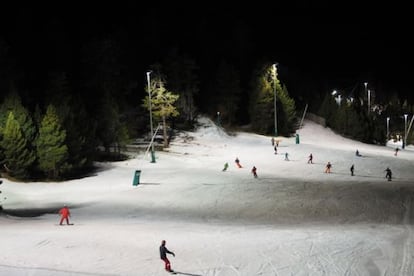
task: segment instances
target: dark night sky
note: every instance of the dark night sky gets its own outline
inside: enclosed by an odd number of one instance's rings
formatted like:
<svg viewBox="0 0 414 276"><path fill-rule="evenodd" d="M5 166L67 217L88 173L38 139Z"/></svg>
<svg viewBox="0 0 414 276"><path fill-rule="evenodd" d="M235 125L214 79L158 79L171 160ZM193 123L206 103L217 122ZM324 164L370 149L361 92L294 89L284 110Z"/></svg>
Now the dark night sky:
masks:
<svg viewBox="0 0 414 276"><path fill-rule="evenodd" d="M316 5L306 1L283 1L228 4L211 2L199 3L194 2L184 4L155 2L146 4L135 2L126 2L122 4L92 4L66 7L62 4L58 6L48 5L39 6L35 4L12 8L1 19L1 36L5 37L12 49L12 53L20 58L26 66L35 68L41 64L48 66L56 65L55 57L59 56L62 62L70 64L71 54L61 55L60 53L74 53L82 42L94 36L99 37L116 30L124 32L128 38L130 47L136 50L136 56L130 58L139 63L137 67L143 70L166 53L168 48L174 45L196 58L207 73L220 58L231 59L251 67L256 59L265 58L280 63L279 74L291 82L301 82L302 77L322 82L325 87L333 86L346 87L358 82L368 81L374 83L379 81L407 92L411 84L413 54L413 47L410 17L386 6L378 8L378 2L375 6L345 5L333 7L323 4Z"/></svg>

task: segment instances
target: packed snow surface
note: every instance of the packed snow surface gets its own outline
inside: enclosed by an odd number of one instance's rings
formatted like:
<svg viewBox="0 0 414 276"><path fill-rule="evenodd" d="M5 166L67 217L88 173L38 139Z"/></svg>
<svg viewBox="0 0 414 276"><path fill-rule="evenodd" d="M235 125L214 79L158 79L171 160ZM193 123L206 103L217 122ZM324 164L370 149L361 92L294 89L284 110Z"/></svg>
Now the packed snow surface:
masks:
<svg viewBox="0 0 414 276"><path fill-rule="evenodd" d="M279 141L278 154L274 154L271 137L244 132L227 133L205 118L200 118L198 128L191 132L179 132L168 149L155 152L156 162L152 164L149 154L137 152L133 158L123 162L99 163L96 173L87 177L63 182L13 182L3 178L0 197L4 210L0 218L0 275L34 275L48 276L87 275L132 275L136 276L167 275L159 255L160 240L167 240L166 247L175 253L176 257L168 255L173 269L182 275L203 276L310 275L414 275L413 199L414 195L414 150L410 145L394 156L394 149L402 145L390 142L385 146L369 145L341 137L328 129L307 120L299 131L299 144L295 137L275 137ZM71 209L73 226L59 226L58 210L65 204ZM388 167L393 171L393 181L386 181L384 170ZM326 162L332 162L332 173L324 173ZM133 185L136 170L141 172L137 185ZM250 173L253 166L257 167L257 179ZM355 165L355 176L351 176L349 167ZM237 168L234 159L240 158L241 168ZM313 153L313 164L308 164L308 156ZM230 165L226 171L222 171L226 162ZM360 151L361 157L355 155L356 149ZM286 151L290 161L284 160Z"/></svg>

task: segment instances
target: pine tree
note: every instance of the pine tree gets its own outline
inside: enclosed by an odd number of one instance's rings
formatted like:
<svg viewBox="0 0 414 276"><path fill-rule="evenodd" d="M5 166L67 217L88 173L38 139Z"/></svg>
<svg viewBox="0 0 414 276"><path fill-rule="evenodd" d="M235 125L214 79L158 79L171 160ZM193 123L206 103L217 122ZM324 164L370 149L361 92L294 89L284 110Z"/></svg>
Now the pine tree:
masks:
<svg viewBox="0 0 414 276"><path fill-rule="evenodd" d="M89 126L92 124L90 120L88 120L84 110L82 104L78 104L77 106L71 108L71 112L68 116L65 121L66 137L66 142L68 149L68 162L70 165L71 171L73 170L80 169L85 167L90 166L94 150L97 147L87 145L88 140L90 140L86 138L88 137L87 133L94 133L93 128Z"/></svg>
<svg viewBox="0 0 414 276"><path fill-rule="evenodd" d="M330 93L326 93L318 112L319 113L317 114L326 119L326 126L328 127L333 127L334 117L337 110L337 103L336 103L334 98Z"/></svg>
<svg viewBox="0 0 414 276"><path fill-rule="evenodd" d="M9 112L13 112L15 118L18 122L24 136L27 141L29 149L32 147L31 143L35 140L36 132L36 128L34 124L31 116L26 108L22 105L20 95L19 97L18 93L16 89L13 85L10 89L11 89L11 93L7 96L3 102L0 107L0 124L4 129L8 116Z"/></svg>
<svg viewBox="0 0 414 276"><path fill-rule="evenodd" d="M22 105L20 96L18 95L17 90L13 84L9 87L11 91L4 100L4 101L0 106L0 141L2 140L3 132L5 131L6 125L10 111L11 113L12 111L14 119L18 122L19 126L22 136L25 141L25 147L29 155L35 155L34 151L34 143L36 132L36 127L27 109ZM5 159L4 151L7 150L0 145L0 161Z"/></svg>
<svg viewBox="0 0 414 276"><path fill-rule="evenodd" d="M167 128L166 121L168 117L174 117L180 115L174 103L178 100L179 96L166 89L164 83L159 77L155 77L151 82L151 109L154 117L162 120L163 126L163 133L164 147L168 146L167 132ZM143 99L143 106L149 109L149 95Z"/></svg>
<svg viewBox="0 0 414 276"><path fill-rule="evenodd" d="M66 130L66 137L65 142L68 148L68 164L67 168L69 173L90 166L94 157L94 150L97 145L91 145L95 139L91 139L91 136L95 137L96 131L94 125L97 125L100 120L91 120L91 116L87 114L84 106L84 102L80 96L72 90L66 73L64 72L54 73L50 73L45 92L49 103L59 107L57 114L64 129ZM40 125L41 119L40 111L36 111L36 115L39 126ZM101 118L100 113L98 118Z"/></svg>
<svg viewBox="0 0 414 276"><path fill-rule="evenodd" d="M56 179L65 168L68 156L68 149L65 143L66 131L62 127L55 108L53 105L49 105L45 115L42 120L39 130L39 135L37 141L37 152L39 163L38 165L40 170L46 173L49 178Z"/></svg>
<svg viewBox="0 0 414 276"><path fill-rule="evenodd" d="M97 133L100 140L106 151L109 152L111 146L116 146L116 150L119 155L120 152L120 147L124 146L128 138L128 133L124 124L121 122L118 107L114 100L109 94L110 93L105 93L101 100L99 112L99 117Z"/></svg>
<svg viewBox="0 0 414 276"><path fill-rule="evenodd" d="M273 116L271 104L272 102L272 95L273 95L271 83L269 80L271 78L268 71L266 75L266 71L262 66L254 71L254 75L251 81L251 91L249 97L249 112L252 130L263 134L272 132L270 127ZM269 67L263 66L267 69Z"/></svg>
<svg viewBox="0 0 414 276"><path fill-rule="evenodd" d="M289 136L289 135L294 133L297 127L297 121L295 101L290 97L286 86L282 85L280 90L277 93L277 97L279 104L281 108L281 112L278 111L278 131L282 134Z"/></svg>
<svg viewBox="0 0 414 276"><path fill-rule="evenodd" d="M3 163L6 169L11 176L22 178L26 178L29 174L30 169L36 158L34 152L27 148L28 143L23 134L22 130L18 121L14 117L13 112L9 112L8 117L5 128L3 134L3 138L1 142L1 147L3 148L4 158Z"/></svg>
<svg viewBox="0 0 414 276"><path fill-rule="evenodd" d="M277 98L276 110L277 114L277 125L278 135L284 135L289 136L296 128L296 109L294 100L289 95L286 87L281 84L278 78L276 67L264 62L255 72L251 83L250 106L249 110L250 114L250 118L253 130L265 134L275 134L275 120L274 116L275 108L274 104L275 94Z"/></svg>

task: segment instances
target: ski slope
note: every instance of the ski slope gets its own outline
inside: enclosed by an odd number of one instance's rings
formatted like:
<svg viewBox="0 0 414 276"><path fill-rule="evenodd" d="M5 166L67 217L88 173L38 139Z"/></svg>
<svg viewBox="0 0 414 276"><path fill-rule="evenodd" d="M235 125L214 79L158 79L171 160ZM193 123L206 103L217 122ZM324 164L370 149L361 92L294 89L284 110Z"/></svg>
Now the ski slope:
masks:
<svg viewBox="0 0 414 276"><path fill-rule="evenodd" d="M390 143L387 147L370 145L343 138L330 130L307 120L299 131L300 143L296 145L294 137L277 137L280 141L277 155L274 154L271 137L243 132L228 134L205 118L200 118L197 131L179 133L169 148L162 152L156 152L156 163L150 163L151 157L137 154L135 158L121 162L98 164L100 168L95 174L88 177L59 183L55 182L18 183L3 179L1 199L6 213L0 216L0 242L3 252L0 256L0 275L39 275L43 276L90 275L121 275L150 276L167 275L157 249L164 238L169 249L175 252L176 257L170 257L172 268L182 275L204 276L305 275L414 275L413 256L414 252L413 219L414 172L413 168L414 152L411 145L394 157L395 144ZM73 226L58 226L59 218L56 211L65 204L71 208ZM393 169L393 182L385 181L385 167ZM141 170L140 185L132 186L135 170ZM332 174L323 173L328 161L332 163ZM257 167L258 178L254 179L250 171L253 166ZM349 169L354 163L356 176L351 176ZM309 153L313 154L313 164L307 164ZM243 168L238 168L234 162L237 156ZM227 171L222 171L225 162L230 165ZM357 148L363 157L354 156ZM287 151L290 161L283 160Z"/></svg>

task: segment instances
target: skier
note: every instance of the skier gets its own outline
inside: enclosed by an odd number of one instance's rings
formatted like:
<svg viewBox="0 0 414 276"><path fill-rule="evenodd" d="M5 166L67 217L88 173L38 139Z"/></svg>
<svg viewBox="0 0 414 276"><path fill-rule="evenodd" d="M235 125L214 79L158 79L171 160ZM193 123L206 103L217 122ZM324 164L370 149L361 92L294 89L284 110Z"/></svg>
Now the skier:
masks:
<svg viewBox="0 0 414 276"><path fill-rule="evenodd" d="M274 154L277 154L277 145L275 145L274 148Z"/></svg>
<svg viewBox="0 0 414 276"><path fill-rule="evenodd" d="M165 270L169 272L175 272L171 269L171 265L169 260L167 257L167 253L173 255L175 258L175 253L171 251L168 250L165 245L166 243L165 239L164 241L163 239L159 249L160 253L160 257L165 263Z"/></svg>
<svg viewBox="0 0 414 276"><path fill-rule="evenodd" d="M271 141L272 146L274 146L275 142L274 136L273 138L272 136Z"/></svg>
<svg viewBox="0 0 414 276"><path fill-rule="evenodd" d="M350 168L351 176L354 176L354 164L352 164L352 166Z"/></svg>
<svg viewBox="0 0 414 276"><path fill-rule="evenodd" d="M66 220L67 225L70 225L69 220L70 214L71 216L69 208L68 209L67 205L63 205L65 206L59 210L59 213L61 217L60 221L60 225L62 225L64 220Z"/></svg>
<svg viewBox="0 0 414 276"><path fill-rule="evenodd" d="M284 158L285 161L289 161L288 155L287 151L285 154L285 160Z"/></svg>
<svg viewBox="0 0 414 276"><path fill-rule="evenodd" d="M399 149L398 146L395 150L395 151L394 155L397 156L398 154Z"/></svg>
<svg viewBox="0 0 414 276"><path fill-rule="evenodd" d="M361 155L358 150L357 148L355 155L359 157L361 156Z"/></svg>
<svg viewBox="0 0 414 276"><path fill-rule="evenodd" d="M242 167L238 158L239 157L236 157L235 162L238 167L238 168L242 168Z"/></svg>
<svg viewBox="0 0 414 276"><path fill-rule="evenodd" d="M331 168L332 166L330 162L328 162L326 166L325 173L331 173Z"/></svg>
<svg viewBox="0 0 414 276"><path fill-rule="evenodd" d="M393 180L392 179L392 172L389 168L388 166L385 171L386 172L386 176L385 176L388 180L389 181Z"/></svg>
<svg viewBox="0 0 414 276"><path fill-rule="evenodd" d="M313 164L313 156L311 152L310 155L308 157L308 162L306 163L310 164L309 163Z"/></svg>
<svg viewBox="0 0 414 276"><path fill-rule="evenodd" d="M222 171L223 171L223 172L227 170L228 166L229 166L227 162L224 164L224 167Z"/></svg>
<svg viewBox="0 0 414 276"><path fill-rule="evenodd" d="M257 178L258 177L257 174L257 169L254 165L251 171L254 177Z"/></svg>

